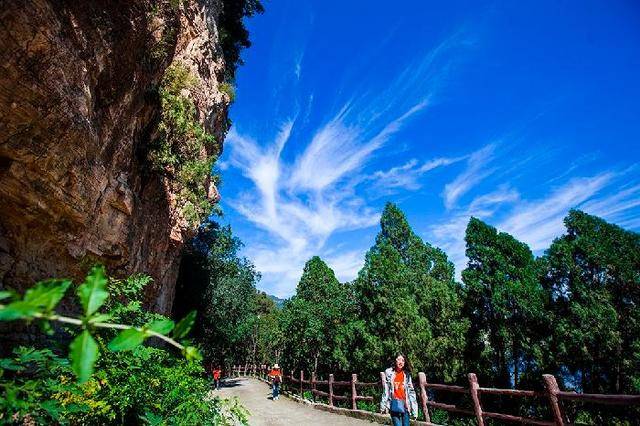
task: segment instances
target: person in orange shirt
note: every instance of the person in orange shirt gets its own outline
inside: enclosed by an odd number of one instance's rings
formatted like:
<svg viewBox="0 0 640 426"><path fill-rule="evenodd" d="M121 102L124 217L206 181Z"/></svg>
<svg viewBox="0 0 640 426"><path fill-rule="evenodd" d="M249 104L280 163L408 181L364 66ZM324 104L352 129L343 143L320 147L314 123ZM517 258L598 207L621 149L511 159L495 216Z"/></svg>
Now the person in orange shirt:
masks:
<svg viewBox="0 0 640 426"><path fill-rule="evenodd" d="M279 394L280 386L282 382L282 374L278 363L273 365L272 369L268 375L271 381L272 387L272 400L279 400Z"/></svg>
<svg viewBox="0 0 640 426"><path fill-rule="evenodd" d="M212 373L214 382L214 386L215 390L219 390L220 385L221 373L222 371L219 365L216 367L212 368Z"/></svg>
<svg viewBox="0 0 640 426"><path fill-rule="evenodd" d="M383 391L380 406L381 413L390 413L392 420L393 426L409 426L410 422L410 417L417 417L418 411L417 400L415 390L412 382L410 366L408 360L404 354L397 354L394 360L393 365L385 370L385 384Z"/></svg>

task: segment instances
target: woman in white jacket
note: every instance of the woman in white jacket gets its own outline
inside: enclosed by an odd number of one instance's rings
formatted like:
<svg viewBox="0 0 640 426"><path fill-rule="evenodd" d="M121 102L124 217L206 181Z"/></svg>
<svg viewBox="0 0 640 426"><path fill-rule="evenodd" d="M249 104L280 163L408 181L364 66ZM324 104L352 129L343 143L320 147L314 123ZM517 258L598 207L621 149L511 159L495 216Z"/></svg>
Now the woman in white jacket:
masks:
<svg viewBox="0 0 640 426"><path fill-rule="evenodd" d="M409 426L410 417L417 417L418 413L418 407L415 390L412 381L410 367L408 360L402 353L395 356L394 367L390 367L385 370L385 381L380 404L381 413L390 413L392 420L394 426Z"/></svg>

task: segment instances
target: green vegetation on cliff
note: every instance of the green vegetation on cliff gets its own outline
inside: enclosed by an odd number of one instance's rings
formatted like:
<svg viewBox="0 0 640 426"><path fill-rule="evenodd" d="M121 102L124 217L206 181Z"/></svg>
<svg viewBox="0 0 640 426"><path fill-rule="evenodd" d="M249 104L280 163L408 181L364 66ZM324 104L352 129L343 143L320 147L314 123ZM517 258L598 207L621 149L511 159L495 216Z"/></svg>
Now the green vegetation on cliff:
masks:
<svg viewBox="0 0 640 426"><path fill-rule="evenodd" d="M169 178L173 184L177 186L177 201L185 218L193 225L200 223L211 213L212 206L208 198L209 182L217 183L219 176L212 176L212 167L221 149L220 143L199 123L194 102L182 92L196 85L195 77L183 66L175 64L166 70L160 86L161 116L159 127L160 136L151 147L149 157L153 168Z"/></svg>

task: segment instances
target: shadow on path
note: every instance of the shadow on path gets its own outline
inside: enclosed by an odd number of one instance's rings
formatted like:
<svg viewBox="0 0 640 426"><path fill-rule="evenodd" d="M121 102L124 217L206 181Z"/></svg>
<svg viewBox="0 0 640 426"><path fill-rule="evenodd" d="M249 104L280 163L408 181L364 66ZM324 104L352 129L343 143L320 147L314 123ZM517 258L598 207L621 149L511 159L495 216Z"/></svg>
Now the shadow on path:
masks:
<svg viewBox="0 0 640 426"><path fill-rule="evenodd" d="M221 382L221 388L232 387L241 386L240 379L226 379Z"/></svg>

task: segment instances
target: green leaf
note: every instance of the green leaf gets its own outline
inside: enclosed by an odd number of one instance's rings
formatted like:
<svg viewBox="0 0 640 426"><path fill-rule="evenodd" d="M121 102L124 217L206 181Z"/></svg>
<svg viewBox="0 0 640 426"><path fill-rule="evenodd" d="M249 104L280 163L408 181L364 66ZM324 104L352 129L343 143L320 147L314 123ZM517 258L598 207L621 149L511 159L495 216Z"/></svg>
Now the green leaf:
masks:
<svg viewBox="0 0 640 426"><path fill-rule="evenodd" d="M39 282L33 287L27 290L24 296L23 301L36 307L41 308L48 312L54 309L64 295L66 291L71 284L71 280L61 280L53 279Z"/></svg>
<svg viewBox="0 0 640 426"><path fill-rule="evenodd" d="M13 293L9 291L0 291L0 300L6 299L12 297L13 295Z"/></svg>
<svg viewBox="0 0 640 426"><path fill-rule="evenodd" d="M4 359L0 359L0 369L15 371L21 371L25 369L25 367L16 363L14 360L7 358L2 358Z"/></svg>
<svg viewBox="0 0 640 426"><path fill-rule="evenodd" d="M146 425L153 426L159 426L166 425L166 423L162 416L154 414L154 413L148 411L146 412L145 412L144 416L140 416L140 419L144 421Z"/></svg>
<svg viewBox="0 0 640 426"><path fill-rule="evenodd" d="M60 418L61 408L63 407L61 407L59 402L55 400L49 400L39 403L40 407L44 409L50 416L57 420Z"/></svg>
<svg viewBox="0 0 640 426"><path fill-rule="evenodd" d="M51 321L43 320L38 322L38 324L40 328L44 333L48 335L52 335L54 334L54 330L50 322Z"/></svg>
<svg viewBox="0 0 640 426"><path fill-rule="evenodd" d="M32 304L22 301L17 301L5 306L0 308L0 321L10 321L20 319L27 319L32 317L40 310Z"/></svg>
<svg viewBox="0 0 640 426"><path fill-rule="evenodd" d="M193 326L195 321L196 311L192 311L183 318L183 319L178 322L173 331L174 338L179 339L187 335Z"/></svg>
<svg viewBox="0 0 640 426"><path fill-rule="evenodd" d="M122 330L108 345L109 349L113 351L117 351L130 350L143 343L146 334L142 331L133 328Z"/></svg>
<svg viewBox="0 0 640 426"><path fill-rule="evenodd" d="M80 383L86 382L90 377L93 372L95 363L97 360L99 355L99 351L97 343L88 331L85 330L74 339L70 345L70 351L69 356L71 360L71 366Z"/></svg>
<svg viewBox="0 0 640 426"><path fill-rule="evenodd" d="M94 266L87 276L84 283L78 287L77 293L85 312L85 316L90 316L100 308L107 298L109 294L106 289L107 280L103 266Z"/></svg>
<svg viewBox="0 0 640 426"><path fill-rule="evenodd" d="M145 326L145 328L158 333L165 335L172 331L175 325L173 321L169 319L159 319L161 320L156 320L152 322Z"/></svg>
<svg viewBox="0 0 640 426"><path fill-rule="evenodd" d="M200 360L202 359L202 355L200 353L198 349L192 346L186 346L183 350L183 354L186 358L188 360Z"/></svg>

